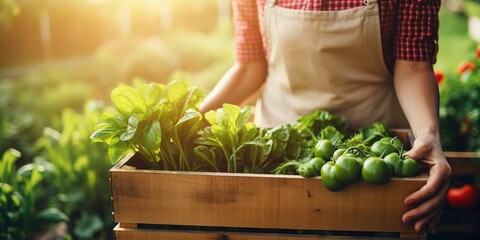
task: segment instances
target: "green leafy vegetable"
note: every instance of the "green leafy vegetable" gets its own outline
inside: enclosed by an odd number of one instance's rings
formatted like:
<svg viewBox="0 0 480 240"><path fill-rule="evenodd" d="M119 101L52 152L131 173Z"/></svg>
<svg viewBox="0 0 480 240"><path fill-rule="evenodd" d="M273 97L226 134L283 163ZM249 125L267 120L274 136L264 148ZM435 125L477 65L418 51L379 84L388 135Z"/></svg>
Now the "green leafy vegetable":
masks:
<svg viewBox="0 0 480 240"><path fill-rule="evenodd" d="M221 171L234 172L258 172L262 171L267 163L267 159L270 149L267 145L264 140L259 137L259 131L252 122L249 122L250 110L248 106L241 108L239 106L228 104L224 104L222 108L210 111L205 114L205 118L210 125L200 132L200 137L196 139L196 143L203 145L208 147L198 147L194 150L203 158L208 159L207 162L212 163L220 163L219 159L225 159L227 164L224 166L216 166L215 168Z"/></svg>
<svg viewBox="0 0 480 240"><path fill-rule="evenodd" d="M91 139L96 142L106 142L109 146L108 155L113 165L130 153L139 152L150 162L152 169L189 170L197 169L201 164L189 163L190 159L195 159L193 150L195 146L194 140L197 136L197 132L203 128L202 121L202 116L197 110L197 105L201 99L199 90L193 87L188 87L183 81L173 81L166 85L154 83L143 84L135 87L125 86L120 86L114 89L111 94L112 102L115 108L115 113L104 113L103 122L97 125Z"/></svg>

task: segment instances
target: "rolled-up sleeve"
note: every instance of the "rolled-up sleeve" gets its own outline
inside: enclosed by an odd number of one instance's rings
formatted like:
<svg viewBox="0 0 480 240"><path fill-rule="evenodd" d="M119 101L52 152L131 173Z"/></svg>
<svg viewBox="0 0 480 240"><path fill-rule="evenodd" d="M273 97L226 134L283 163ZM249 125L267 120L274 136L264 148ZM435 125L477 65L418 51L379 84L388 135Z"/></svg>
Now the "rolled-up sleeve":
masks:
<svg viewBox="0 0 480 240"><path fill-rule="evenodd" d="M265 57L262 39L262 35L260 30L258 13L256 0L232 0L234 29L235 51L235 57L238 62L250 62L261 59L264 59Z"/></svg>
<svg viewBox="0 0 480 240"><path fill-rule="evenodd" d="M397 59L435 63L438 50L438 33L439 23L438 14L442 0L400 0L397 18L397 33L395 39L395 55Z"/></svg>

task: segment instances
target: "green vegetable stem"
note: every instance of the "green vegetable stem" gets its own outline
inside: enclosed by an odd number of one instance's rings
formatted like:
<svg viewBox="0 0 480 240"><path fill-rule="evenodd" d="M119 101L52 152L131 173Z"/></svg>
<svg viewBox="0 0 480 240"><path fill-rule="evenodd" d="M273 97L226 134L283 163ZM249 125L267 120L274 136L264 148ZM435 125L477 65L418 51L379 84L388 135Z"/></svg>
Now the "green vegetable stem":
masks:
<svg viewBox="0 0 480 240"><path fill-rule="evenodd" d="M392 176L403 177L413 177L418 175L419 167L418 168L418 163L414 160L408 157L401 157L396 153L391 153L384 158L385 162L388 164L390 171L391 169Z"/></svg>

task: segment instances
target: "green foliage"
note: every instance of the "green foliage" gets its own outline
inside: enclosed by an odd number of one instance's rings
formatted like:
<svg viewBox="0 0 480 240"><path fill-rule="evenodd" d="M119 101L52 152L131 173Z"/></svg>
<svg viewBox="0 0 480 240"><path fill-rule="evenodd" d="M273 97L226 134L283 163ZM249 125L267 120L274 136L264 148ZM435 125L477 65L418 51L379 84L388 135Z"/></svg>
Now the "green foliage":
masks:
<svg viewBox="0 0 480 240"><path fill-rule="evenodd" d="M327 126L331 126L341 132L346 132L347 128L346 119L340 116L331 114L330 112L319 110L307 115L301 116L292 124L294 129L295 129L300 133L302 137L311 138L315 138L320 132L323 129Z"/></svg>
<svg viewBox="0 0 480 240"><path fill-rule="evenodd" d="M18 151L13 149L9 149L3 153L0 163L1 182L0 180L0 235L1 239L32 239L52 225L61 222L69 222L69 217L56 207L52 206L50 202L45 201L50 196L52 188L47 187L52 180L50 177L54 168L46 162L38 161L23 166L17 170L15 164L20 155Z"/></svg>
<svg viewBox="0 0 480 240"><path fill-rule="evenodd" d="M8 79L1 79L0 84L0 151L4 151L9 148L14 148L22 152L21 164L31 161L35 154L33 143L42 135L43 129L47 126L55 125L54 119L58 119L64 108L70 107L79 111L90 96L91 87L81 80L76 78L72 72L51 69L16 78Z"/></svg>
<svg viewBox="0 0 480 240"><path fill-rule="evenodd" d="M248 106L241 108L239 106L228 104L223 104L223 108L210 111L205 114L205 118L210 125L200 132L200 137L195 141L203 146L195 148L195 151L198 155L211 157L205 159L212 164L215 169L228 172L263 172L270 149L258 135L258 130L252 122L249 122L250 110ZM225 167L222 163L226 163ZM226 161L222 162L223 158Z"/></svg>
<svg viewBox="0 0 480 240"><path fill-rule="evenodd" d="M303 150L304 146L302 138L298 132L292 128L290 124L281 124L270 129L260 129L260 135L263 140L266 141L266 145L271 149L268 157L268 161L275 163L287 161L291 159L298 159L302 157Z"/></svg>
<svg viewBox="0 0 480 240"><path fill-rule="evenodd" d="M440 102L441 140L445 150L454 151L480 151L480 64L480 60L476 55L475 51L478 45L473 43L470 53L467 57L467 63L473 64L474 68L448 77L441 87Z"/></svg>
<svg viewBox="0 0 480 240"><path fill-rule="evenodd" d="M154 169L190 170L195 169L188 161L193 153L193 141L197 131L202 128L201 114L196 110L202 94L194 87L188 87L183 81L173 81L166 85L154 83L140 84L136 87L120 86L112 90L111 99L115 109L115 113L106 113L103 117L103 122L97 125L91 137L95 142L106 142L109 146L109 158L114 165L129 153L140 152L149 162Z"/></svg>
<svg viewBox="0 0 480 240"><path fill-rule="evenodd" d="M70 218L70 229L76 239L89 239L96 238L101 234L105 235L104 229L111 229L113 225L111 214L111 206L108 171L111 167L107 157L106 145L93 143L90 139L90 134L101 118L102 113L106 110L100 102L91 101L86 103L82 112L78 113L72 109L66 108L62 113L59 124L61 127L58 131L52 128L45 128L43 135L38 139L36 146L41 152L41 159L55 166L52 176L51 188L55 189L56 203ZM41 212L44 219L51 219L54 211Z"/></svg>

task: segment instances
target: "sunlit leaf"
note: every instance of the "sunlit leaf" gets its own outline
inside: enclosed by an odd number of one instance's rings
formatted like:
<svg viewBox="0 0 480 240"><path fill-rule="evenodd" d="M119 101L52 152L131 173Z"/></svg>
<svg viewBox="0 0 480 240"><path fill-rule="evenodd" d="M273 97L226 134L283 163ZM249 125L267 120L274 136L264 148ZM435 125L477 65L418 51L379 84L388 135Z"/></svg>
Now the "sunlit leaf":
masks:
<svg viewBox="0 0 480 240"><path fill-rule="evenodd" d="M160 122L158 121L154 121L144 127L143 132L141 136L142 141L142 145L146 148L150 150L155 150L159 148L161 143L161 136L162 138Z"/></svg>
<svg viewBox="0 0 480 240"><path fill-rule="evenodd" d="M109 146L108 151L108 157L110 160L112 165L116 164L118 162L129 153L133 153L135 152L130 143L128 142L120 141L115 144Z"/></svg>
<svg viewBox="0 0 480 240"><path fill-rule="evenodd" d="M147 107L144 99L137 90L131 87L127 86L119 86L112 91L111 95L111 99L113 104L118 112L124 116L127 117L135 113L141 113L145 114Z"/></svg>
<svg viewBox="0 0 480 240"><path fill-rule="evenodd" d="M134 136L136 132L138 125L139 120L138 119L138 115L135 114L128 118L128 123L126 131L120 135L120 140L124 141L128 141L132 139Z"/></svg>
<svg viewBox="0 0 480 240"><path fill-rule="evenodd" d="M139 90L140 95L144 98L148 109L152 109L153 108L160 103L162 98L165 97L166 87L162 85L155 83L151 83L147 84L142 85Z"/></svg>
<svg viewBox="0 0 480 240"><path fill-rule="evenodd" d="M178 102L183 99L188 95L188 87L184 82L180 81L173 81L167 85L167 95L170 102L174 103Z"/></svg>

